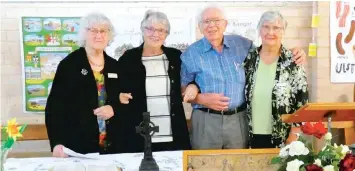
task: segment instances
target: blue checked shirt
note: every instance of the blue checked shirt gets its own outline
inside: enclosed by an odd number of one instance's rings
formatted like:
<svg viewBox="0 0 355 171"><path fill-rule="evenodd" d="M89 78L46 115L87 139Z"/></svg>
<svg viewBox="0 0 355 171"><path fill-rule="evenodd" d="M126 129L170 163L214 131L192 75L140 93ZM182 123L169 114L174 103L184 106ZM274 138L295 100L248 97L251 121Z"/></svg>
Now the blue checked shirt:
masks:
<svg viewBox="0 0 355 171"><path fill-rule="evenodd" d="M223 46L222 52L220 53L213 49L211 45L205 37L189 46L188 48L181 56L182 63L181 68L181 86L187 86L190 82L195 81L198 85L200 87L201 93L219 93L230 98L229 105L229 109L233 109L240 106L241 104L245 102L244 92L245 84L245 73L243 63L247 55L249 50L252 46L252 42L246 38L236 35L224 35ZM195 103L192 108L206 108L203 106Z"/></svg>

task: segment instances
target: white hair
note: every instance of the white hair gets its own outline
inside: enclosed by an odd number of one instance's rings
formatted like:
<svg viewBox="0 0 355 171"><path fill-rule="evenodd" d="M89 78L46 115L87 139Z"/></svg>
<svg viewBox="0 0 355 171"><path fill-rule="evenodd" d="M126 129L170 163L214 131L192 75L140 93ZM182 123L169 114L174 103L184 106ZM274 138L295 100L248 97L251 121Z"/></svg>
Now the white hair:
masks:
<svg viewBox="0 0 355 171"><path fill-rule="evenodd" d="M151 10L147 10L145 13L143 20L141 22L141 27L140 27L142 32L144 32L145 27L147 27L153 23L159 23L164 25L165 29L166 29L168 34L170 34L170 23L168 19L167 15L161 12Z"/></svg>
<svg viewBox="0 0 355 171"><path fill-rule="evenodd" d="M88 29L95 25L102 24L107 25L109 30L108 34L109 44L113 41L113 39L115 36L115 30L113 25L108 17L107 17L103 14L99 12L93 12L81 18L80 24L79 35L79 43L78 41L79 46L84 47L86 44L86 33Z"/></svg>
<svg viewBox="0 0 355 171"><path fill-rule="evenodd" d="M196 19L198 22L199 25L202 22L204 13L208 10L210 9L214 9L219 10L222 14L224 19L226 19L226 13L225 9L221 6L217 4L210 4L206 6L202 9L200 9L196 18Z"/></svg>
<svg viewBox="0 0 355 171"><path fill-rule="evenodd" d="M285 30L287 27L288 22L287 24L287 22L282 15L282 14L277 11L267 11L263 13L261 17L257 26L258 34L260 34L260 30L262 26L265 22L273 22L279 20L282 24L282 28Z"/></svg>

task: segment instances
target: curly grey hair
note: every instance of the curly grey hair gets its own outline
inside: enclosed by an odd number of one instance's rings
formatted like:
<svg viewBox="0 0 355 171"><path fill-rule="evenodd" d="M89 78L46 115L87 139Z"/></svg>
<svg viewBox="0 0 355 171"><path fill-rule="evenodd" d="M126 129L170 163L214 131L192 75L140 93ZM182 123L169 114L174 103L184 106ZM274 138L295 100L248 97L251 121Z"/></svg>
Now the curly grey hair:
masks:
<svg viewBox="0 0 355 171"><path fill-rule="evenodd" d="M141 27L140 27L142 32L144 32L145 27L147 27L153 23L160 23L164 25L165 29L166 29L168 34L170 34L170 23L167 17L167 15L161 12L151 10L147 10L145 14L143 20L141 22Z"/></svg>
<svg viewBox="0 0 355 171"><path fill-rule="evenodd" d="M261 27L262 27L265 22L273 22L279 20L282 24L282 28L285 30L286 29L288 24L287 22L282 15L282 14L277 11L267 11L263 13L259 21L257 26L258 34L260 34Z"/></svg>
<svg viewBox="0 0 355 171"><path fill-rule="evenodd" d="M86 33L88 29L94 25L101 24L107 25L109 30L108 36L109 40L109 45L113 40L114 38L116 33L114 27L109 18L104 15L104 14L97 12L93 12L81 18L80 24L79 35L79 43L78 41L79 46L84 47L86 44Z"/></svg>

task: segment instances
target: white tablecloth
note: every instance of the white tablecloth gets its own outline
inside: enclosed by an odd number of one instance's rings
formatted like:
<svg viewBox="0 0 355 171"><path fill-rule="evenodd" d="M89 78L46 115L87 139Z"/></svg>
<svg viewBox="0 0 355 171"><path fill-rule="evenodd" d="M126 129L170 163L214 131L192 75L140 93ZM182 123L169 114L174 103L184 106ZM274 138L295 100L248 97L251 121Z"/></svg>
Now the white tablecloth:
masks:
<svg viewBox="0 0 355 171"><path fill-rule="evenodd" d="M5 165L5 171L45 171L49 170L54 167L57 168L62 168L61 171L68 170L83 170L87 171L91 170L100 171L101 166L114 166L114 165L123 169L123 171L139 171L139 166L143 157L143 153L128 153L126 154L121 154L101 155L96 159L88 159L72 157L68 158L55 158L51 157L39 158L7 158ZM159 171L182 171L183 165L183 151L170 151L168 152L154 152L153 155L159 166ZM83 169L77 169L79 168L85 168Z"/></svg>

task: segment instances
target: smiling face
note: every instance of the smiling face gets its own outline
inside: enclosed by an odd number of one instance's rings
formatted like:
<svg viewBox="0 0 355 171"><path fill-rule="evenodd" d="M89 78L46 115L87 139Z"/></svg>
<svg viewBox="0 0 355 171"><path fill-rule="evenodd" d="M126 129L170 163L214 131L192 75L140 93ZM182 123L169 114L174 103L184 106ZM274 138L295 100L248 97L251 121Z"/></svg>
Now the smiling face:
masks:
<svg viewBox="0 0 355 171"><path fill-rule="evenodd" d="M209 8L204 11L202 15L202 19L199 25L201 33L205 36L208 41L213 42L211 41L222 40L223 38L223 34L225 31L226 27L228 23L225 19L224 15L222 11L216 8Z"/></svg>
<svg viewBox="0 0 355 171"><path fill-rule="evenodd" d="M144 27L143 36L143 37L145 44L151 47L161 47L164 43L167 37L168 33L167 29L166 29L164 24L160 23L152 23Z"/></svg>
<svg viewBox="0 0 355 171"><path fill-rule="evenodd" d="M109 40L109 34L110 30L107 24L95 24L88 28L87 27L86 38L86 46L93 49L98 50L103 50L107 47Z"/></svg>
<svg viewBox="0 0 355 171"><path fill-rule="evenodd" d="M266 21L261 25L260 30L260 34L263 46L264 45L273 46L277 46L281 45L282 38L284 33L284 27L280 20L276 20L272 21Z"/></svg>

